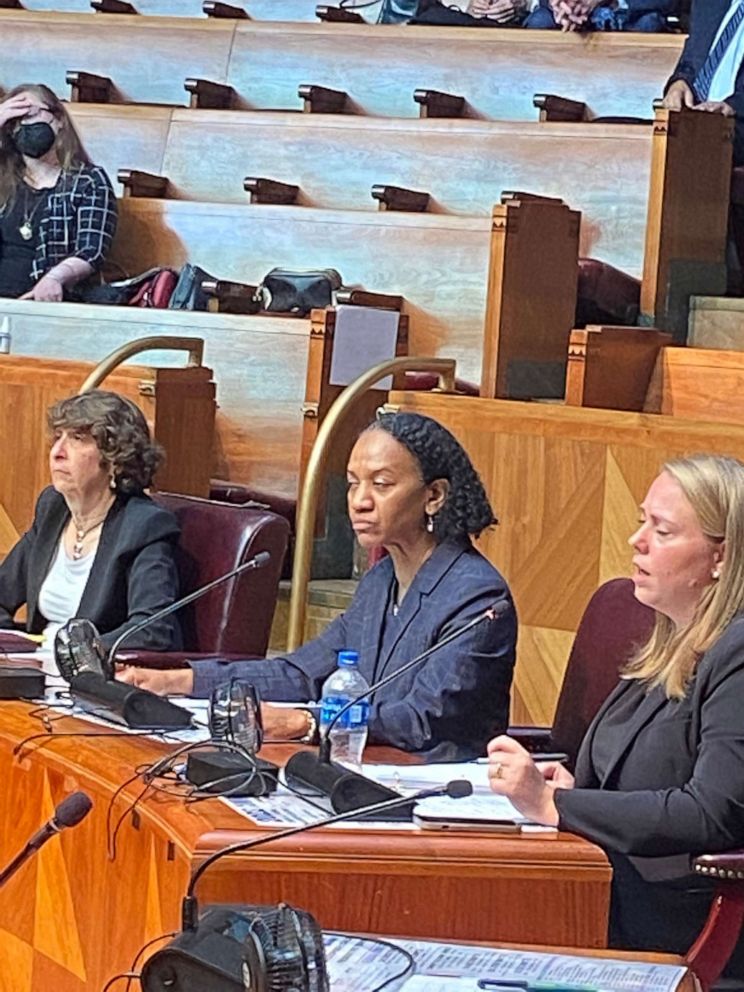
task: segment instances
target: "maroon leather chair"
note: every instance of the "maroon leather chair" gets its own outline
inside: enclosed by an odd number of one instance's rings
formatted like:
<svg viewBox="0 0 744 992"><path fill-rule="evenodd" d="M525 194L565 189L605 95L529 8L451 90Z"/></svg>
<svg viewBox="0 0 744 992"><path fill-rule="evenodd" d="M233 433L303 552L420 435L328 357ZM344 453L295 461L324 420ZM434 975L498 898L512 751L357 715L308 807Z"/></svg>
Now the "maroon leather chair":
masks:
<svg viewBox="0 0 744 992"><path fill-rule="evenodd" d="M130 663L169 667L188 657L200 654L236 655L240 657L263 657L266 652L277 596L279 579L289 537L289 524L284 518L267 510L168 493L156 493L152 498L175 514L182 529L177 555L181 595L185 595L226 573L261 552L268 551L271 557L267 565L227 581L182 610L179 617L183 631L184 651L163 653L124 651L117 657Z"/></svg>
<svg viewBox="0 0 744 992"><path fill-rule="evenodd" d="M511 727L508 732L532 752L562 752L568 754L568 766L573 768L581 741L595 714L618 680L619 671L637 646L649 636L654 622L654 611L640 603L634 596L632 580L618 577L605 583L592 596L581 619L567 664L552 728Z"/></svg>

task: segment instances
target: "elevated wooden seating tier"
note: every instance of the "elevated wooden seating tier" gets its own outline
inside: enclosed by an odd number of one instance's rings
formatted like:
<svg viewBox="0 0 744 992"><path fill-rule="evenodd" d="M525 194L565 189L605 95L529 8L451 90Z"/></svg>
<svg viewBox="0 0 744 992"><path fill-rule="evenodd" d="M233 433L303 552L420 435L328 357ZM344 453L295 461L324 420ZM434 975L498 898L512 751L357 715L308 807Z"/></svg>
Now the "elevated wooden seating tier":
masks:
<svg viewBox="0 0 744 992"><path fill-rule="evenodd" d="M2 892L0 989L4 992L99 992L116 973L129 971L133 959L145 942L179 928L180 902L191 871L209 852L260 831L218 799L188 805L163 793L152 793L138 803L136 815L127 812L143 788L139 781L127 787L112 806L112 823L124 818L116 839L116 859L110 861L107 811L116 789L140 767L174 748L131 736L49 738L31 744L16 758L12 749L23 739L42 730L26 703L0 703L0 765L3 787L0 809L0 861L7 862L69 792L80 788L92 796L93 810L83 823L51 842ZM567 834L430 834L370 826L363 829L317 831L224 860L200 882L197 894L202 907L214 902L273 903L284 900L313 912L324 927L344 930L457 939L530 941L570 946L604 947L611 872L602 851L582 839ZM102 729L67 718L54 727L69 732ZM288 748L273 748L265 756L284 763ZM379 748L378 760L396 760L398 753Z"/></svg>
<svg viewBox="0 0 744 992"><path fill-rule="evenodd" d="M4 470L0 479L0 557L9 550L31 523L36 496L49 481L46 411L55 401L76 393L93 367L90 361L69 361L70 348L58 357L20 358L14 355L0 355L0 445L4 454ZM209 456L214 446L215 389L211 370L205 367L169 368L156 369L130 365L119 368L107 381L107 386L129 397L141 407L151 424L155 436L171 456L157 475L155 484L164 490L206 496L209 492ZM171 366L180 360L168 352L164 363ZM78 355L87 355L87 349L79 348Z"/></svg>
<svg viewBox="0 0 744 992"><path fill-rule="evenodd" d="M631 552L626 539L637 527L638 505L664 460L680 454L706 451L744 458L744 428L734 410L729 423L711 423L668 416L411 393L391 393L390 402L434 417L451 429L468 451L482 477L500 522L479 541L483 551L506 575L519 608L520 632L512 717L514 723L550 724L574 630L591 595L606 579L629 574Z"/></svg>
<svg viewBox="0 0 744 992"><path fill-rule="evenodd" d="M645 409L647 393L659 353L672 343L672 335L650 328L639 328L588 325L585 329L575 329L570 334L565 400L568 405L632 411L641 411ZM649 412L673 412L668 410L654 410Z"/></svg>
<svg viewBox="0 0 744 992"><path fill-rule="evenodd" d="M742 423L744 419L744 351L694 348L665 348L659 355L649 387L645 407L647 412L720 423Z"/></svg>
<svg viewBox="0 0 744 992"><path fill-rule="evenodd" d="M554 93L585 102L592 113L648 116L650 106L677 60L684 39L679 35L569 34L527 31L336 24L148 17L119 15L103 46L100 39L101 15L51 14L0 9L0 21L5 51L0 72L0 86L7 88L27 79L45 81L60 94L66 91L65 74L73 69L112 77L116 88L114 101L187 104L183 81L188 77L228 84L236 91L238 108L299 110L298 86L312 83L349 93L350 111L378 116L417 117L420 109L413 99L414 90L430 89L464 97L467 117L526 120L534 118L532 99L535 92ZM43 65L35 56L43 49Z"/></svg>

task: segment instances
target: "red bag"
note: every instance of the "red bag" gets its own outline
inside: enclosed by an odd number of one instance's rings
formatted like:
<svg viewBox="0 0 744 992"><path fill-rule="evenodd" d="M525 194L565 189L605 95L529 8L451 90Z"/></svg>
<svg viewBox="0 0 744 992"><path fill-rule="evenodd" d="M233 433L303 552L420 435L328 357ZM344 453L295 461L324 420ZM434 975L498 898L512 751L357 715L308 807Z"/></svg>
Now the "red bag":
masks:
<svg viewBox="0 0 744 992"><path fill-rule="evenodd" d="M133 296L128 301L126 305L147 308L164 309L168 307L169 302L178 280L178 275L173 269L163 268L146 275Z"/></svg>

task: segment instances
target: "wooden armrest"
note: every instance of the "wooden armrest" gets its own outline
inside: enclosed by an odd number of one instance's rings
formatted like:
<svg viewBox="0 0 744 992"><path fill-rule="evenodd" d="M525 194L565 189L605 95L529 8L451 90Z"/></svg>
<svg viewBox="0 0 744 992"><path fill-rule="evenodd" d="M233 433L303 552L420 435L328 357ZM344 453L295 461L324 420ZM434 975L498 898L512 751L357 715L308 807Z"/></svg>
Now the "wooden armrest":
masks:
<svg viewBox="0 0 744 992"><path fill-rule="evenodd" d="M116 653L116 663L146 668L162 669L186 668L188 661L195 661L211 659L240 660L255 660L257 656L250 656L243 654L218 654L214 652L201 653L197 652L161 652L141 650L129 650L125 649Z"/></svg>
<svg viewBox="0 0 744 992"><path fill-rule="evenodd" d="M371 197L379 202L379 210L417 212L425 212L428 208L430 201L430 194L390 185L373 185L371 191Z"/></svg>
<svg viewBox="0 0 744 992"><path fill-rule="evenodd" d="M403 296L370 292L362 289L340 289L336 294L336 304L363 306L375 308L392 310L400 312L403 306L404 300Z"/></svg>
<svg viewBox="0 0 744 992"><path fill-rule="evenodd" d="M112 14L137 14L139 13L133 5L125 0L90 0L90 5L96 12Z"/></svg>
<svg viewBox="0 0 744 992"><path fill-rule="evenodd" d="M546 122L557 121L572 122L588 121L589 117L588 109L586 103L552 94L534 94L533 99L533 105L539 109L539 122Z"/></svg>
<svg viewBox="0 0 744 992"><path fill-rule="evenodd" d="M261 308L261 302L255 299L257 286L222 280L207 280L202 283L202 289L205 294L210 297L207 308L209 312L214 312L238 314L251 314L258 313Z"/></svg>
<svg viewBox="0 0 744 992"><path fill-rule="evenodd" d="M527 201L545 203L553 203L557 205L565 205L564 201L560 198L545 196L524 191L504 190L501 195L500 202L504 204L522 201Z"/></svg>
<svg viewBox="0 0 744 992"><path fill-rule="evenodd" d="M215 18L234 19L250 19L248 14L243 8L235 6L215 0L205 0L202 6L203 11L206 16Z"/></svg>
<svg viewBox="0 0 744 992"><path fill-rule="evenodd" d="M71 86L71 102L90 103L110 103L114 87L111 78L82 71L66 71L66 83Z"/></svg>
<svg viewBox="0 0 744 992"><path fill-rule="evenodd" d="M465 98L434 90L422 89L416 89L413 96L414 101L420 105L419 117L424 118L456 118L465 116Z"/></svg>
<svg viewBox="0 0 744 992"><path fill-rule="evenodd" d="M236 97L235 90L231 86L202 79L187 78L183 86L191 95L189 105L191 109L233 109Z"/></svg>
<svg viewBox="0 0 744 992"><path fill-rule="evenodd" d="M299 186L263 177L245 177L243 184L244 189L250 194L250 203L289 204L295 204L299 195Z"/></svg>
<svg viewBox="0 0 744 992"><path fill-rule="evenodd" d="M298 89L298 95L303 101L303 113L343 113L347 106L348 96L346 92L312 84L301 84Z"/></svg>
<svg viewBox="0 0 744 992"><path fill-rule="evenodd" d="M730 880L735 881L744 880L744 850L736 850L721 853L700 855L693 860L693 869L695 873L723 880Z"/></svg>
<svg viewBox="0 0 744 992"><path fill-rule="evenodd" d="M169 185L169 181L166 177L162 177L138 170L120 169L117 173L117 180L124 187L123 196L141 198L145 197L162 199L166 198Z"/></svg>
<svg viewBox="0 0 744 992"><path fill-rule="evenodd" d="M354 11L343 7L324 5L317 5L315 9L315 14L318 19L325 22L365 23L364 17Z"/></svg>

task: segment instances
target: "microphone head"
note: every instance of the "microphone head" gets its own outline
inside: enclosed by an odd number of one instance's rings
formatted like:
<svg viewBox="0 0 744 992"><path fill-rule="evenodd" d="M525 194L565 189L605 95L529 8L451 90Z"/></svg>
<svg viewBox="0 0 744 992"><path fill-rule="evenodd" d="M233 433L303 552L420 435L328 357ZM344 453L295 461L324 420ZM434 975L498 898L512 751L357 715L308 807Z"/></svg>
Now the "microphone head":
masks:
<svg viewBox="0 0 744 992"><path fill-rule="evenodd" d="M58 806L55 811L54 819L58 827L63 828L74 826L81 822L90 811L93 805L90 797L86 794L80 791L72 794L64 799Z"/></svg>
<svg viewBox="0 0 744 992"><path fill-rule="evenodd" d="M444 793L447 797L455 799L462 798L469 796L473 793L473 787L470 781L461 779L459 780L453 780L447 783Z"/></svg>

